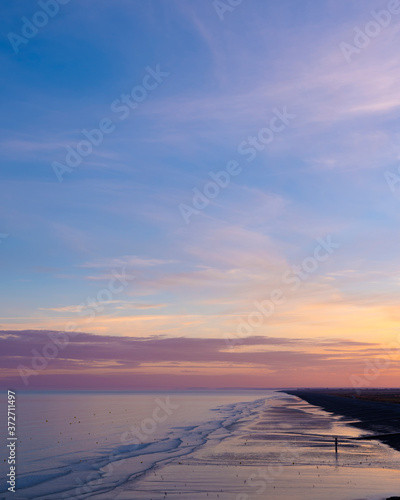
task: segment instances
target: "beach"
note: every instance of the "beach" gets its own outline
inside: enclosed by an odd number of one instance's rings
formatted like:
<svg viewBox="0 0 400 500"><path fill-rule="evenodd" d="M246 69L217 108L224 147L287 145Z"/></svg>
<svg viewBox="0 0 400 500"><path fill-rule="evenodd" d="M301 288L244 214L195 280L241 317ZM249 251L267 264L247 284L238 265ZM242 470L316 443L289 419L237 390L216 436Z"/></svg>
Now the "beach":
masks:
<svg viewBox="0 0 400 500"><path fill-rule="evenodd" d="M43 395L37 400L30 394L29 405L37 404L37 417L42 418L44 406L53 407L57 398L68 398L76 415L48 414L48 438L43 449L26 448L15 494L0 493L0 498L51 500L67 499L124 500L194 499L246 500L266 498L278 500L385 500L399 493L400 452L377 440L355 439L367 435L367 431L354 424L356 417L326 411L317 405L317 399L313 405L293 393L289 394L277 391L249 391L233 392L211 391L202 393L184 392L169 395L170 415L150 432L152 417L160 414L160 402L168 402L165 395L156 393L138 394L95 394ZM132 429L149 430L143 443L137 444L133 438ZM55 434L65 437L62 446L55 446ZM335 453L334 436L339 436L339 451ZM38 422L34 422L35 433L40 433ZM314 393L313 398L324 396ZM336 403L338 412L342 408Z"/></svg>
<svg viewBox="0 0 400 500"><path fill-rule="evenodd" d="M379 441L387 444L400 452L400 391L388 390L388 389L356 391L347 389L313 390L306 390L284 391L287 393L297 396L313 405L319 406L325 410L339 416L341 415L353 420L353 425L374 435L380 436Z"/></svg>
<svg viewBox="0 0 400 500"><path fill-rule="evenodd" d="M400 454L390 447L375 441L362 440L346 441L335 456L333 435L357 438L363 434L359 429L345 422L341 416L335 416L305 402L293 395L283 395L269 400L254 420L236 427L229 438L218 443L211 442L179 464L171 464L139 481L130 488L122 489L115 498L126 499L132 498L133 490L138 499L150 498L154 500L165 498L176 500L180 498L202 499L211 498L242 500L265 498L276 500L287 500L295 498L299 500L382 500L395 495L399 488Z"/></svg>

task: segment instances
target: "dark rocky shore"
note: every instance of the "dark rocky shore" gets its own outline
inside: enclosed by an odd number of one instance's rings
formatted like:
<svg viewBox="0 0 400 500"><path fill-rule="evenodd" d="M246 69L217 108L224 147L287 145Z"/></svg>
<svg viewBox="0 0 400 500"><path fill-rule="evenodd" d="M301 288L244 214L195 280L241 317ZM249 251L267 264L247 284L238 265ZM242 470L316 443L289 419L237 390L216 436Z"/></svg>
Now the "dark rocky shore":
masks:
<svg viewBox="0 0 400 500"><path fill-rule="evenodd" d="M310 403L336 415L344 416L350 419L359 420L359 422L350 424L361 429L369 431L375 435L380 436L378 440L400 451L400 404L386 401L395 401L400 391L388 391L384 390L364 391L355 395L354 391L348 390L323 390L305 389L303 390L295 390L281 391L289 394L294 395Z"/></svg>

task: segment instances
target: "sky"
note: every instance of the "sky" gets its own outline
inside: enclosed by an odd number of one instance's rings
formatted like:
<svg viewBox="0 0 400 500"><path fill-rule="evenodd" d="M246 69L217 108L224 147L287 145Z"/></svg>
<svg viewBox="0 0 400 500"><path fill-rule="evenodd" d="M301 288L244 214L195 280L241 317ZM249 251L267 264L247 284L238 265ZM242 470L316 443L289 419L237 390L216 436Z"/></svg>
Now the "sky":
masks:
<svg viewBox="0 0 400 500"><path fill-rule="evenodd" d="M284 0L278 2L259 0L108 0L46 0L35 2L16 0L3 6L0 24L1 91L0 254L2 298L0 305L0 385L26 388L165 389L196 387L296 387L300 386L391 387L400 385L399 348L400 241L398 234L400 207L400 134L398 125L400 72L397 49L400 26L400 1Z"/></svg>

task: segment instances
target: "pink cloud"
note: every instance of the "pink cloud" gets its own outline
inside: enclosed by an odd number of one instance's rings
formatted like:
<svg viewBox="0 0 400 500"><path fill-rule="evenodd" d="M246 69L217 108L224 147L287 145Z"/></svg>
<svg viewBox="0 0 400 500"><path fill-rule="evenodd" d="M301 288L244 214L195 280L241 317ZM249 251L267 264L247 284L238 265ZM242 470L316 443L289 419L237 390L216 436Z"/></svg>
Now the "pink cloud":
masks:
<svg viewBox="0 0 400 500"><path fill-rule="evenodd" d="M78 379L80 388L109 388L120 389L155 388L166 387L170 383L170 387L206 386L221 387L226 386L254 387L254 374L259 373L259 387L272 386L304 385L310 372L314 372L314 382L331 385L330 373L338 373L344 378L362 367L364 359L382 353L378 344L325 338L313 339L294 339L267 337L250 337L241 339L236 349L229 349L225 341L220 339L151 337L143 338L103 336L76 332L65 347L59 349L54 359L49 359L45 369L30 378L30 388L75 388ZM0 331L1 386L24 387L17 368L21 365L31 369L33 353L43 353L45 347L56 332L27 330L23 331Z"/></svg>

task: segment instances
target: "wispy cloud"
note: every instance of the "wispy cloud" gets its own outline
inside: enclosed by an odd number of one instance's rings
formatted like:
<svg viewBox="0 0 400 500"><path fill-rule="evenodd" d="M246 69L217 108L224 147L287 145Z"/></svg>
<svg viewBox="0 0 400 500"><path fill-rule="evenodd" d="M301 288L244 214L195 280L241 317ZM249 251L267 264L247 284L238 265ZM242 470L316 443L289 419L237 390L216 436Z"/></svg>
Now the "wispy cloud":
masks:
<svg viewBox="0 0 400 500"><path fill-rule="evenodd" d="M126 266L133 267L151 267L176 262L172 260L167 260L142 258L134 255L128 255L120 257L107 259L98 259L91 262L86 262L80 265L80 267L85 268L114 268Z"/></svg>
<svg viewBox="0 0 400 500"><path fill-rule="evenodd" d="M114 300L110 300L106 301L102 301L101 304L102 307L107 306L111 306L117 310L136 310L155 309L162 308L167 306L167 304L154 304L138 303L126 301ZM64 313L80 313L84 311L88 308L88 304L80 305L63 306L57 307L39 308L40 310Z"/></svg>
<svg viewBox="0 0 400 500"><path fill-rule="evenodd" d="M233 384L236 364L253 384L260 369L265 376L275 372L277 381L286 381L283 366L306 366L342 368L344 356L333 362L320 336L372 344L391 337L398 327L399 245L394 237L399 225L399 201L388 188L382 174L386 167L397 172L400 150L397 40L400 26L398 17L348 63L340 48L341 41L352 42L355 26L363 27L371 18L370 10L387 8L387 0L344 3L325 0L299 8L294 0L282 2L246 1L221 24L211 1L195 0L188 2L173 0L167 3L147 2L139 10L134 2L98 2L98 9L85 9L78 1L61 22L47 26L18 56L3 54L3 108L9 119L2 131L1 145L7 160L2 170L1 233L11 235L1 247L2 284L6 292L0 307L2 328L27 329L44 330L64 330L72 320L79 330L98 334L113 346L118 362L102 356L94 337L87 341L99 355L99 363L112 363L127 370L141 368L135 374L144 386L169 363L180 363L183 371L202 370L203 382L208 370ZM245 344L230 354L217 349L217 339L233 334L254 309L254 302L268 300L273 289L283 288L282 275L312 255L316 239L331 234L341 250L325 262L254 332L258 335L286 339L285 344ZM118 126L61 186L55 181L50 162L65 158L66 147L85 139L82 130L96 130L104 117L113 117ZM123 122L110 109L111 103L142 83L147 65L158 65L171 76ZM229 160L237 161L242 170L186 227L177 207L181 203L191 204L213 182L209 174L224 171ZM257 144L259 131L268 126L274 109L286 109L297 117L274 141L260 148L251 163L237 148L243 140ZM124 268L132 279L114 300L104 301L103 286ZM114 335L130 337L130 345L144 350L146 364L135 357L122 363ZM10 2L2 18L6 34L23 14ZM89 322L84 312L89 298L100 301L103 311ZM175 345L182 358L151 355L150 346L156 351ZM356 345L328 347L347 350L345 356L358 360ZM153 335L184 339L177 343L155 342ZM199 347L205 358L190 357L187 350ZM113 39L104 39L104 24L113 29ZM165 383L175 384L178 371L165 376ZM153 343L133 344L136 337L151 338ZM75 366L84 365L85 359L76 355ZM59 54L64 54L62 75L59 70ZM132 46L143 49L132 56ZM281 351L274 359L270 350ZM304 384L313 377L304 375Z"/></svg>

